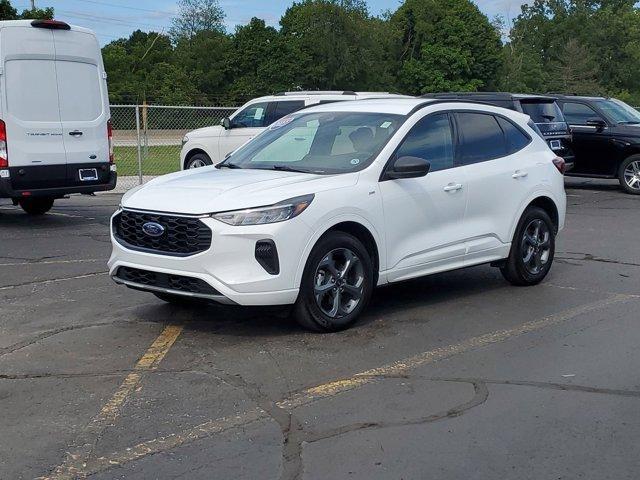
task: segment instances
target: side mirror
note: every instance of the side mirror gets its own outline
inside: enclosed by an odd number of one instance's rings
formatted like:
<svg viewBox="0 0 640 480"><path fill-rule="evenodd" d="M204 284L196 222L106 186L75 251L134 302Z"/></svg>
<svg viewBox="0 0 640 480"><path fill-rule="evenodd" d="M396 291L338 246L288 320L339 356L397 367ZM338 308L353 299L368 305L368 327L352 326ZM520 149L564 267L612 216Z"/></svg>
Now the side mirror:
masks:
<svg viewBox="0 0 640 480"><path fill-rule="evenodd" d="M228 117L224 117L221 122L221 124L225 130L227 130L231 128L231 122L229 118Z"/></svg>
<svg viewBox="0 0 640 480"><path fill-rule="evenodd" d="M431 166L430 162L423 158L410 156L404 156L395 160L390 169L386 172L385 179L389 179L393 180L398 179L403 179L423 177L428 174Z"/></svg>
<svg viewBox="0 0 640 480"><path fill-rule="evenodd" d="M607 126L606 122L602 119L598 117L595 117L587 119L587 125L590 126L596 127L597 130L602 130Z"/></svg>

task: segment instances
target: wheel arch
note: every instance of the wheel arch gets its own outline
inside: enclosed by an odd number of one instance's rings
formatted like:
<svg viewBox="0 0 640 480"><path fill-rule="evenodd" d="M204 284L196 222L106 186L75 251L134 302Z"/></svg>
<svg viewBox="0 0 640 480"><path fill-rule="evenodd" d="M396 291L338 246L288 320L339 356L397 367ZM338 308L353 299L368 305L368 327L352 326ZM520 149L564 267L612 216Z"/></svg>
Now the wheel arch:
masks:
<svg viewBox="0 0 640 480"><path fill-rule="evenodd" d="M318 230L309 242L301 259L295 281L296 285L300 285L303 273L312 250L319 241L326 235L332 232L342 232L350 234L362 242L370 255L374 264L374 286L378 283L380 269L384 262L383 252L381 239L377 234L375 228L363 219L349 216L335 219L324 227Z"/></svg>
<svg viewBox="0 0 640 480"><path fill-rule="evenodd" d="M558 233L560 226L560 222L559 211L558 207L555 202L551 197L544 195L539 195L528 203L522 211L519 216L518 223L525 211L531 207L536 207L540 208L546 212L552 220L556 234Z"/></svg>
<svg viewBox="0 0 640 480"><path fill-rule="evenodd" d="M213 162L214 160L209 153L202 148L198 147L195 147L190 150L186 154L182 164L182 170L186 169L186 166L188 162L194 155L199 154L204 154L208 156L211 160Z"/></svg>

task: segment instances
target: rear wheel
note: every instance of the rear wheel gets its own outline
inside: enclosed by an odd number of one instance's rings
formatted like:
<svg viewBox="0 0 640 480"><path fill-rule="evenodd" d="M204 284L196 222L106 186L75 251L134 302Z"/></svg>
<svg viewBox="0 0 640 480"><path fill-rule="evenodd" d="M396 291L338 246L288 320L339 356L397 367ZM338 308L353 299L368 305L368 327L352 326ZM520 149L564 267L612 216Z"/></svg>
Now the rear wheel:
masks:
<svg viewBox="0 0 640 480"><path fill-rule="evenodd" d="M333 332L343 330L353 325L370 300L373 288L374 270L373 263L367 250L358 239L344 232L331 232L320 239L312 251L306 265L301 284L299 296L294 308L295 319L305 328L319 332Z"/></svg>
<svg viewBox="0 0 640 480"><path fill-rule="evenodd" d="M543 209L536 207L531 207L526 210L521 219L512 242L510 254L501 271L506 280L516 286L527 286L539 284L547 275L552 265L555 251L555 227L549 216Z"/></svg>
<svg viewBox="0 0 640 480"><path fill-rule="evenodd" d="M619 181L621 186L627 193L640 195L640 155L633 155L622 162L619 171Z"/></svg>
<svg viewBox="0 0 640 480"><path fill-rule="evenodd" d="M187 160L185 169L190 169L199 168L212 165L213 163L211 159L207 154L203 153L196 153Z"/></svg>
<svg viewBox="0 0 640 480"><path fill-rule="evenodd" d="M27 214L32 215L42 215L48 212L52 207L54 203L54 199L49 197L37 197L33 198L21 198L18 202L21 207Z"/></svg>

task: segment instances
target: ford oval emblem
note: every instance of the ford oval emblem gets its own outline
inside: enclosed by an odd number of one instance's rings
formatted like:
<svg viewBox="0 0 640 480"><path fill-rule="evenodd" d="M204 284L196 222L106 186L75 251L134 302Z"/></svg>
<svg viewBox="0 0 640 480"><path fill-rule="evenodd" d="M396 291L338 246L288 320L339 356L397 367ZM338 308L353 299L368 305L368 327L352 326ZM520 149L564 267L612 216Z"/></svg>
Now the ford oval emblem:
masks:
<svg viewBox="0 0 640 480"><path fill-rule="evenodd" d="M163 235L165 231L165 227L158 223L154 222L148 222L142 225L142 229L145 234L151 237L157 238Z"/></svg>

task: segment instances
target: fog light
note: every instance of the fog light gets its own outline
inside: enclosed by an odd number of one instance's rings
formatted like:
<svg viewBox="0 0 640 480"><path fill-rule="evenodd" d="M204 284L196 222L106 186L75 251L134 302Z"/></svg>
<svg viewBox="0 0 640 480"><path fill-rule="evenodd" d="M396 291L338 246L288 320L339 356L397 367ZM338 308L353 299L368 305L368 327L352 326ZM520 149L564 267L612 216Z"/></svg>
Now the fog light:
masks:
<svg viewBox="0 0 640 480"><path fill-rule="evenodd" d="M255 257L259 264L271 275L279 275L279 260L276 245L272 240L261 240L256 243L255 252Z"/></svg>

